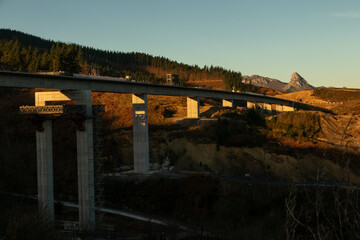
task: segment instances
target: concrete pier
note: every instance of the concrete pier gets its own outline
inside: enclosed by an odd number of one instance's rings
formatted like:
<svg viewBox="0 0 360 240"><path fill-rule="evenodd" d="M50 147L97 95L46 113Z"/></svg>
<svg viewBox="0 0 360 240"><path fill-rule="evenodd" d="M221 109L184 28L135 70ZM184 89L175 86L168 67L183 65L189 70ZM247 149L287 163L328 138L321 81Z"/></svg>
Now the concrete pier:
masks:
<svg viewBox="0 0 360 240"><path fill-rule="evenodd" d="M247 101L247 108L251 109L255 109L256 110L257 103L255 102L253 102Z"/></svg>
<svg viewBox="0 0 360 240"><path fill-rule="evenodd" d="M223 107L233 107L234 105L234 101L232 100L223 99L222 102Z"/></svg>
<svg viewBox="0 0 360 240"><path fill-rule="evenodd" d="M132 94L133 112L133 142L134 150L133 148L134 158L134 172L141 173L145 173L149 171L149 149L148 126L148 113L147 98L147 94Z"/></svg>
<svg viewBox="0 0 360 240"><path fill-rule="evenodd" d="M78 90L74 91L65 91L39 92L35 93L35 106L45 106L47 101L64 101L75 100L77 105L85 105L86 109L85 118L83 120L84 129L76 130L77 144L77 158L78 180L79 226L82 231L87 230L92 231L95 227L95 208L94 185L94 171L93 138L92 102L91 90ZM37 141L38 183L39 206L46 209L52 217L54 213L53 174L52 145L52 137L51 120L47 120L43 122L44 132L37 131L36 134Z"/></svg>
<svg viewBox="0 0 360 240"><path fill-rule="evenodd" d="M52 137L52 120L45 120L42 124L44 131L36 131L36 137L37 159L37 167L38 201L39 209L45 211L53 221L54 219L54 199L53 176L53 160Z"/></svg>
<svg viewBox="0 0 360 240"><path fill-rule="evenodd" d="M268 113L272 113L272 104L267 103L263 103L265 104L262 106L264 106L264 110L268 112Z"/></svg>
<svg viewBox="0 0 360 240"><path fill-rule="evenodd" d="M279 112L277 113L282 112L283 112L283 105L276 105L276 112Z"/></svg>
<svg viewBox="0 0 360 240"><path fill-rule="evenodd" d="M71 99L66 95L59 91L53 91L49 92L36 92L35 95L35 106L45 106L47 101L70 101Z"/></svg>
<svg viewBox="0 0 360 240"><path fill-rule="evenodd" d="M200 97L187 97L187 118L199 118L200 116L199 98Z"/></svg>
<svg viewBox="0 0 360 240"><path fill-rule="evenodd" d="M265 103L261 103L263 102L259 103L256 103L256 109L261 110L259 111L263 112L265 107Z"/></svg>
<svg viewBox="0 0 360 240"><path fill-rule="evenodd" d="M291 106L283 106L283 110L284 112L288 112L295 111L295 108Z"/></svg>
<svg viewBox="0 0 360 240"><path fill-rule="evenodd" d="M38 196L38 203L39 209L45 211L54 221L54 198L53 175L53 157L52 134L52 120L46 120L42 122L43 131L36 131L36 137L37 159L37 174ZM35 106L45 106L47 96L51 99L55 96L52 92L43 92L39 93L35 93Z"/></svg>
<svg viewBox="0 0 360 240"><path fill-rule="evenodd" d="M87 230L92 231L95 227L95 207L94 184L94 165L93 142L93 128L92 109L92 105L91 90L84 90L80 91L76 91L72 99L76 100L77 105L86 105L86 115L87 119L84 122L85 131L76 130L77 144L77 157L78 179L78 192L79 214L79 224L80 230Z"/></svg>

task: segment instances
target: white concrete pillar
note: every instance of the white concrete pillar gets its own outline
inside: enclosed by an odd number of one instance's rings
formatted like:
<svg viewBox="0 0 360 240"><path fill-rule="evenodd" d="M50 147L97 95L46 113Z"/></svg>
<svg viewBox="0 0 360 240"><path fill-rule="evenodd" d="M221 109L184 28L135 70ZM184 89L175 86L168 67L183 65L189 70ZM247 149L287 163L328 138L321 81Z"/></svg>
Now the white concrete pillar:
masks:
<svg viewBox="0 0 360 240"><path fill-rule="evenodd" d="M76 100L76 105L86 105L86 114L87 118L84 122L85 131L76 130L77 144L77 157L78 179L78 192L79 214L79 224L80 230L87 230L92 231L95 227L95 207L94 184L94 164L93 141L93 128L92 109L92 105L91 90L85 90L81 91L76 91Z"/></svg>
<svg viewBox="0 0 360 240"><path fill-rule="evenodd" d="M35 106L45 106L47 101L61 101L76 100L77 105L86 105L86 118L84 122L85 131L76 130L77 142L77 157L78 179L79 226L81 230L87 230L92 231L95 227L95 208L94 185L94 171L93 138L92 102L91 90L84 90L80 91L68 91L62 92L58 91L48 92L39 92L35 93ZM53 213L53 183L52 160L51 121L49 120L43 122L44 131L36 133L37 140L38 170L38 177L39 205L43 206L47 206L48 211Z"/></svg>
<svg viewBox="0 0 360 240"><path fill-rule="evenodd" d="M52 120L46 120L42 122L43 131L36 131L36 137L37 159L37 173L38 195L38 205L40 210L45 210L51 219L54 220L54 198L53 175L53 157L52 134ZM35 106L45 106L46 102L45 101L45 94L52 94L52 92L35 92Z"/></svg>
<svg viewBox="0 0 360 240"><path fill-rule="evenodd" d="M35 95L35 106L45 106L47 101L70 101L71 99L60 91L52 91L50 92L36 92Z"/></svg>
<svg viewBox="0 0 360 240"><path fill-rule="evenodd" d="M222 104L223 102L223 107L233 107L233 102L235 101L231 100L223 99Z"/></svg>
<svg viewBox="0 0 360 240"><path fill-rule="evenodd" d="M37 168L38 200L39 210L45 210L51 219L54 220L54 199L53 176L53 159L52 136L52 120L45 120L42 124L44 131L36 131L36 137L37 159Z"/></svg>
<svg viewBox="0 0 360 240"><path fill-rule="evenodd" d="M271 107L273 113L276 113L276 104L272 104Z"/></svg>
<svg viewBox="0 0 360 240"><path fill-rule="evenodd" d="M134 172L139 173L145 173L149 171L149 150L148 127L148 113L147 98L147 94L132 94L133 112L133 144L134 150L133 148L134 158Z"/></svg>
<svg viewBox="0 0 360 240"><path fill-rule="evenodd" d="M295 111L295 108L291 106L283 106L283 110L284 112L288 112Z"/></svg>
<svg viewBox="0 0 360 240"><path fill-rule="evenodd" d="M276 112L283 112L283 105L278 105L277 103L276 108Z"/></svg>
<svg viewBox="0 0 360 240"><path fill-rule="evenodd" d="M264 109L264 103L256 103L256 108L261 110L262 112Z"/></svg>
<svg viewBox="0 0 360 240"><path fill-rule="evenodd" d="M256 111L256 102L251 102L247 101L247 108L251 109L255 109Z"/></svg>
<svg viewBox="0 0 360 240"><path fill-rule="evenodd" d="M199 99L199 97L187 97L187 118L199 118L200 116Z"/></svg>
<svg viewBox="0 0 360 240"><path fill-rule="evenodd" d="M264 110L266 110L271 113L272 111L272 104L266 103L264 103Z"/></svg>

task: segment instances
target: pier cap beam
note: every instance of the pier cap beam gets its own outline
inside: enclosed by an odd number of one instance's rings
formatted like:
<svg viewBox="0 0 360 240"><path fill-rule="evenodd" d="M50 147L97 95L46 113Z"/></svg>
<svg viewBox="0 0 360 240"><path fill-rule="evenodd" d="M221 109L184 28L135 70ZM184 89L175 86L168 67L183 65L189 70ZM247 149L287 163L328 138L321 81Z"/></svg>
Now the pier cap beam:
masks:
<svg viewBox="0 0 360 240"><path fill-rule="evenodd" d="M234 105L234 100L223 99L222 102L223 107L233 107Z"/></svg>
<svg viewBox="0 0 360 240"><path fill-rule="evenodd" d="M254 102L247 101L247 108L252 109L256 109L256 104L258 103Z"/></svg>

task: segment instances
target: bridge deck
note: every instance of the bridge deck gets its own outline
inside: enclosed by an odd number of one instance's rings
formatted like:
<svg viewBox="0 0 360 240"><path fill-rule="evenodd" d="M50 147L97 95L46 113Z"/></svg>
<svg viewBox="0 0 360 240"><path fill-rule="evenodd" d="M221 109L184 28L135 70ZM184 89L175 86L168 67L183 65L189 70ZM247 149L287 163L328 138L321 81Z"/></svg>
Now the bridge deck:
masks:
<svg viewBox="0 0 360 240"><path fill-rule="evenodd" d="M146 83L104 79L98 78L89 78L68 76L52 75L47 75L27 73L0 71L0 87L31 88L56 89L65 90L90 90L96 92L129 93L140 94L159 95L176 96L199 97L220 99L239 100L285 105L291 106L295 102L259 94L243 93L206 89L167 85L163 85Z"/></svg>

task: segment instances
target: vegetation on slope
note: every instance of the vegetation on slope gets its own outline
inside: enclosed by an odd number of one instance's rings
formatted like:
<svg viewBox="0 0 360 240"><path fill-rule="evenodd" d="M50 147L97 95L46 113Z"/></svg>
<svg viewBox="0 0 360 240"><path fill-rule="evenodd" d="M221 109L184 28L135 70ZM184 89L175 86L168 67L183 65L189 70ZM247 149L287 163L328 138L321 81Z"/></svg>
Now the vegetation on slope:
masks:
<svg viewBox="0 0 360 240"><path fill-rule="evenodd" d="M286 112L275 116L270 118L267 122L267 126L277 133L280 133L281 135L299 139L305 139L305 138L309 140L315 138L320 129L320 116L315 112L307 112L302 112L295 113L291 112Z"/></svg>
<svg viewBox="0 0 360 240"><path fill-rule="evenodd" d="M344 89L330 88L327 88L323 89L315 89L313 93L313 96L315 96L323 100L330 102L334 102L339 103L331 107L331 111L336 114L349 114L351 113L356 114L360 114L360 90L354 89Z"/></svg>
<svg viewBox="0 0 360 240"><path fill-rule="evenodd" d="M133 52L129 53L101 50L75 44L68 44L46 40L31 35L16 31L7 29L0 29L0 62L4 62L16 70L23 71L35 72L39 70L47 70L56 71L61 70L70 73L77 73L90 74L96 72L101 75L112 76L122 76L131 75L133 79L158 83L164 82L166 73L178 74L181 82L184 83L191 81L207 80L212 79L222 79L227 90L256 91L256 87L241 82L242 78L241 73L214 66L208 66L200 67L196 65L192 66L174 61L164 57L155 57L149 54Z"/></svg>
<svg viewBox="0 0 360 240"><path fill-rule="evenodd" d="M168 159L176 171L191 170L242 177L246 174L260 179L296 181L337 181L358 183L360 170L357 153L346 149L340 149L315 141L321 129L321 115L311 112L283 113L265 121L262 113L241 108L220 110L211 115L218 121L203 122L194 120L192 124L185 121L176 126L167 124L171 116L185 115L185 98L149 97L149 110L151 163L161 163ZM141 181L128 179L124 181L113 182L106 185L106 199L112 207L132 209L181 221L199 229L213 229L218 235L246 239L340 239L353 239L360 230L356 220L360 214L357 191L333 189L328 190L299 188L295 190L277 187L232 184L212 177L197 177L170 179L160 178ZM34 90L15 90L1 89L0 95L1 125L5 127L0 132L0 188L12 191L36 193L35 134L30 123L17 114L19 105L33 104ZM121 164L132 164L132 109L129 95L94 93L94 103L107 105L107 112L104 116L105 137L104 149L105 171L112 172L117 160ZM78 71L84 71L86 65L95 68L98 63L85 62L84 49L76 45L51 43L37 38L39 49L20 44L20 36L19 42L11 41L2 42L2 57L12 68L35 72L33 57L41 60L46 52L58 58L55 62L55 68L64 69L68 63L77 62ZM55 198L76 201L77 184L76 175L76 156L74 128L72 122L65 121L54 121L54 166ZM2 226L7 225L9 236L21 232L30 221L35 225L31 228L50 231L44 223L36 217L23 216L10 221L3 217L10 215L3 206L0 213ZM159 60L159 65L146 65L141 71L137 64L146 61L146 56L131 66L125 65L126 69L157 78L154 69L173 69ZM44 57L44 62L50 70L53 62L51 57ZM118 63L104 70L100 66L98 71L115 71ZM121 56L104 52L105 59L110 56ZM145 73L151 66L153 73ZM323 92L324 98L332 94ZM136 58L134 53L129 59Z"/></svg>
<svg viewBox="0 0 360 240"><path fill-rule="evenodd" d="M247 174L252 178L264 179L270 182L282 180L309 181L326 181L359 182L355 174L359 175L358 155L309 141L316 136L318 128L318 118L316 113L306 112L283 113L266 123L269 129L265 128L264 116L259 112L242 108L222 109L212 114L215 121L198 121L194 120L178 125L163 124L168 120L165 115L184 114L185 99L181 98L154 99L149 102L150 115L154 116L149 127L150 152L151 163L159 163L170 160L178 171L188 170L242 177ZM181 222L200 230L214 232L219 239L227 237L247 239L297 239L286 237L287 231L294 231L302 239L311 239L311 233L319 227L319 236L330 235L343 234L351 239L358 229L353 217L358 215L345 216L340 209L345 208L357 214L356 192L334 189L324 190L298 188L294 194L287 187L240 184L231 183L211 177L167 178L146 178L142 181L128 176L124 179L115 182L113 177L105 186L105 198L109 207L130 209ZM36 193L36 180L35 135L31 124L18 114L18 106L33 103L34 90L12 90L4 89L1 93L1 125L6 126L0 133L1 145L0 188L11 191ZM94 93L94 103L106 103L108 107L104 123L105 130L104 155L106 161L106 171L112 172L115 160L120 160L121 164L131 164L132 154L131 103L129 95ZM75 135L73 122L63 121L54 121L54 168L55 198L76 201L77 192ZM40 220L36 222L36 215L15 217L3 207L0 213L3 229L9 228L9 234L16 234L18 229L30 230L23 227L29 219L35 219L33 229L40 231L45 227ZM289 134L282 127L289 123L296 131L297 135ZM293 225L292 214L301 224ZM289 208L285 207L288 202L292 204ZM57 213L62 213L63 209L57 209Z"/></svg>
<svg viewBox="0 0 360 240"><path fill-rule="evenodd" d="M332 102L342 102L354 100L358 100L360 97L360 90L350 89L346 89L328 88L319 88L314 90L312 95L324 100Z"/></svg>
<svg viewBox="0 0 360 240"><path fill-rule="evenodd" d="M281 186L256 184L241 184L217 179L210 176L192 176L184 178L149 178L145 181L128 178L120 178L108 184L106 190L109 202L113 203L112 207L121 208L125 206L129 209L138 209L149 214L170 218L187 225L196 230L203 232L211 232L212 237L199 237L193 239L284 239L288 240L303 239L356 239L360 231L360 225L357 220L360 215L359 200L359 191L350 188L305 186ZM117 194L120 188L123 194Z"/></svg>

